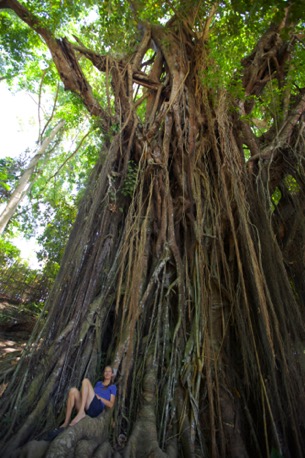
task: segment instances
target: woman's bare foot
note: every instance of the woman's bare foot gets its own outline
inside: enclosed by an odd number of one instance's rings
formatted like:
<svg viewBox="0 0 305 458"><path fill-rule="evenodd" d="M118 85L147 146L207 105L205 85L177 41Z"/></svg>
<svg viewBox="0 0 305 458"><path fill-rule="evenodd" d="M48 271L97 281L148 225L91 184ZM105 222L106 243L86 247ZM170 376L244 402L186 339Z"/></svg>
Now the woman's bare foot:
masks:
<svg viewBox="0 0 305 458"><path fill-rule="evenodd" d="M82 413L78 413L76 417L74 418L70 424L70 426L72 426L76 424L81 420L86 417L86 413L84 412Z"/></svg>

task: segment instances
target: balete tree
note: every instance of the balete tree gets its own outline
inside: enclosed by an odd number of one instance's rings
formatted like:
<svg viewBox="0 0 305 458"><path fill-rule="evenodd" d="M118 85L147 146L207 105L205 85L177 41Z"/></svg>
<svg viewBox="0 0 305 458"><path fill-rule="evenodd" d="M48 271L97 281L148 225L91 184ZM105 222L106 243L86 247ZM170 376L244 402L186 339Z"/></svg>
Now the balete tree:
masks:
<svg viewBox="0 0 305 458"><path fill-rule="evenodd" d="M302 457L305 449L304 352L305 259L304 254L304 113L305 109L303 12L301 2L277 0L272 2L244 0L239 2L190 1L161 1L51 2L0 0L2 18L9 24L5 46L20 26L20 54L27 38L32 44L39 36L49 50L64 88L77 96L98 124L104 141L101 154L90 177L58 274L43 314L43 325L37 326L1 400L1 438L5 456L19 456L18 451L33 446L42 456L147 457L267 457L271 456ZM95 419L85 418L50 442L33 441L63 420L67 390L86 376L94 383L106 363L117 369L118 393L114 409Z"/></svg>

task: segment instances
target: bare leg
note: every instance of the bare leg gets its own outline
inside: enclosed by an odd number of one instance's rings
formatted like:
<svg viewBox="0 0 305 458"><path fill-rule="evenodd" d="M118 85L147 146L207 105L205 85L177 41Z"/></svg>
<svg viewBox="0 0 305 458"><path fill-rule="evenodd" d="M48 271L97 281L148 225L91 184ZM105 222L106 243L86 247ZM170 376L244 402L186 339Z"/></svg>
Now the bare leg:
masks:
<svg viewBox="0 0 305 458"><path fill-rule="evenodd" d="M81 400L77 415L76 416L70 424L72 426L79 422L82 419L86 416L85 409L88 409L95 395L94 390L89 379L84 379L82 383L82 386L80 396Z"/></svg>
<svg viewBox="0 0 305 458"><path fill-rule="evenodd" d="M66 427L69 425L73 408L75 407L77 411L79 411L81 404L81 394L78 389L74 387L70 389L67 402L66 415L65 420L61 427Z"/></svg>

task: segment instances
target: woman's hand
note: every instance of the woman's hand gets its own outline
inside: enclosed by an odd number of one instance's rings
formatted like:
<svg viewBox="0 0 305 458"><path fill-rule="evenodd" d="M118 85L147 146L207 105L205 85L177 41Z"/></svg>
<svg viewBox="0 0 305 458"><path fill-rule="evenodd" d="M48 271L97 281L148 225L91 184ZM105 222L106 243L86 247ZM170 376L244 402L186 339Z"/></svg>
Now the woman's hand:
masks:
<svg viewBox="0 0 305 458"><path fill-rule="evenodd" d="M97 395L96 395L98 399L100 399L106 407L111 408L113 407L115 400L115 396L112 394L111 393L110 400L110 401L107 400L102 397L101 397Z"/></svg>

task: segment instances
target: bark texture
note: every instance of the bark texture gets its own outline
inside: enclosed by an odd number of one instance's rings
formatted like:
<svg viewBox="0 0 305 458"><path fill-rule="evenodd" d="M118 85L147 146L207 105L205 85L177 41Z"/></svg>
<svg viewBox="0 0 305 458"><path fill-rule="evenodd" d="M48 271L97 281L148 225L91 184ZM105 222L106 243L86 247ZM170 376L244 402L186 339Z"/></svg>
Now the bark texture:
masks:
<svg viewBox="0 0 305 458"><path fill-rule="evenodd" d="M110 72L116 112L109 117L119 125L119 131L106 146L107 158L96 165L69 241L58 278L48 301L46 322L42 330L34 332L29 346L18 366L1 402L2 441L7 457L19 447L61 422L67 390L86 376L94 381L104 364L112 364L117 371L118 396L113 411L95 420L85 419L54 440L44 456L185 457L263 457L278 453L288 457L302 457L305 448L304 415L304 137L303 129L304 93L285 101L286 110L276 130L273 125L261 136L256 136L245 118L253 108L251 96L242 101L223 90L214 91L203 83L201 76L211 63L207 47L209 16L202 34L193 32L192 10L185 21L174 19L166 26L152 26L147 29L137 51L126 61L114 61L105 70L103 58L81 47L76 47L101 70ZM251 55L243 61L243 85L247 96L258 95L276 78L284 78L294 38L280 33L290 25L286 16L263 35ZM140 101L134 99L134 81L141 85L140 76L145 82L142 103L146 103L146 119L140 119L137 112ZM157 51L145 79L141 67L152 39ZM276 188L281 189L281 199L274 210L270 197ZM290 193L287 176L294 176L298 191ZM245 149L250 151L250 160L245 159Z"/></svg>

